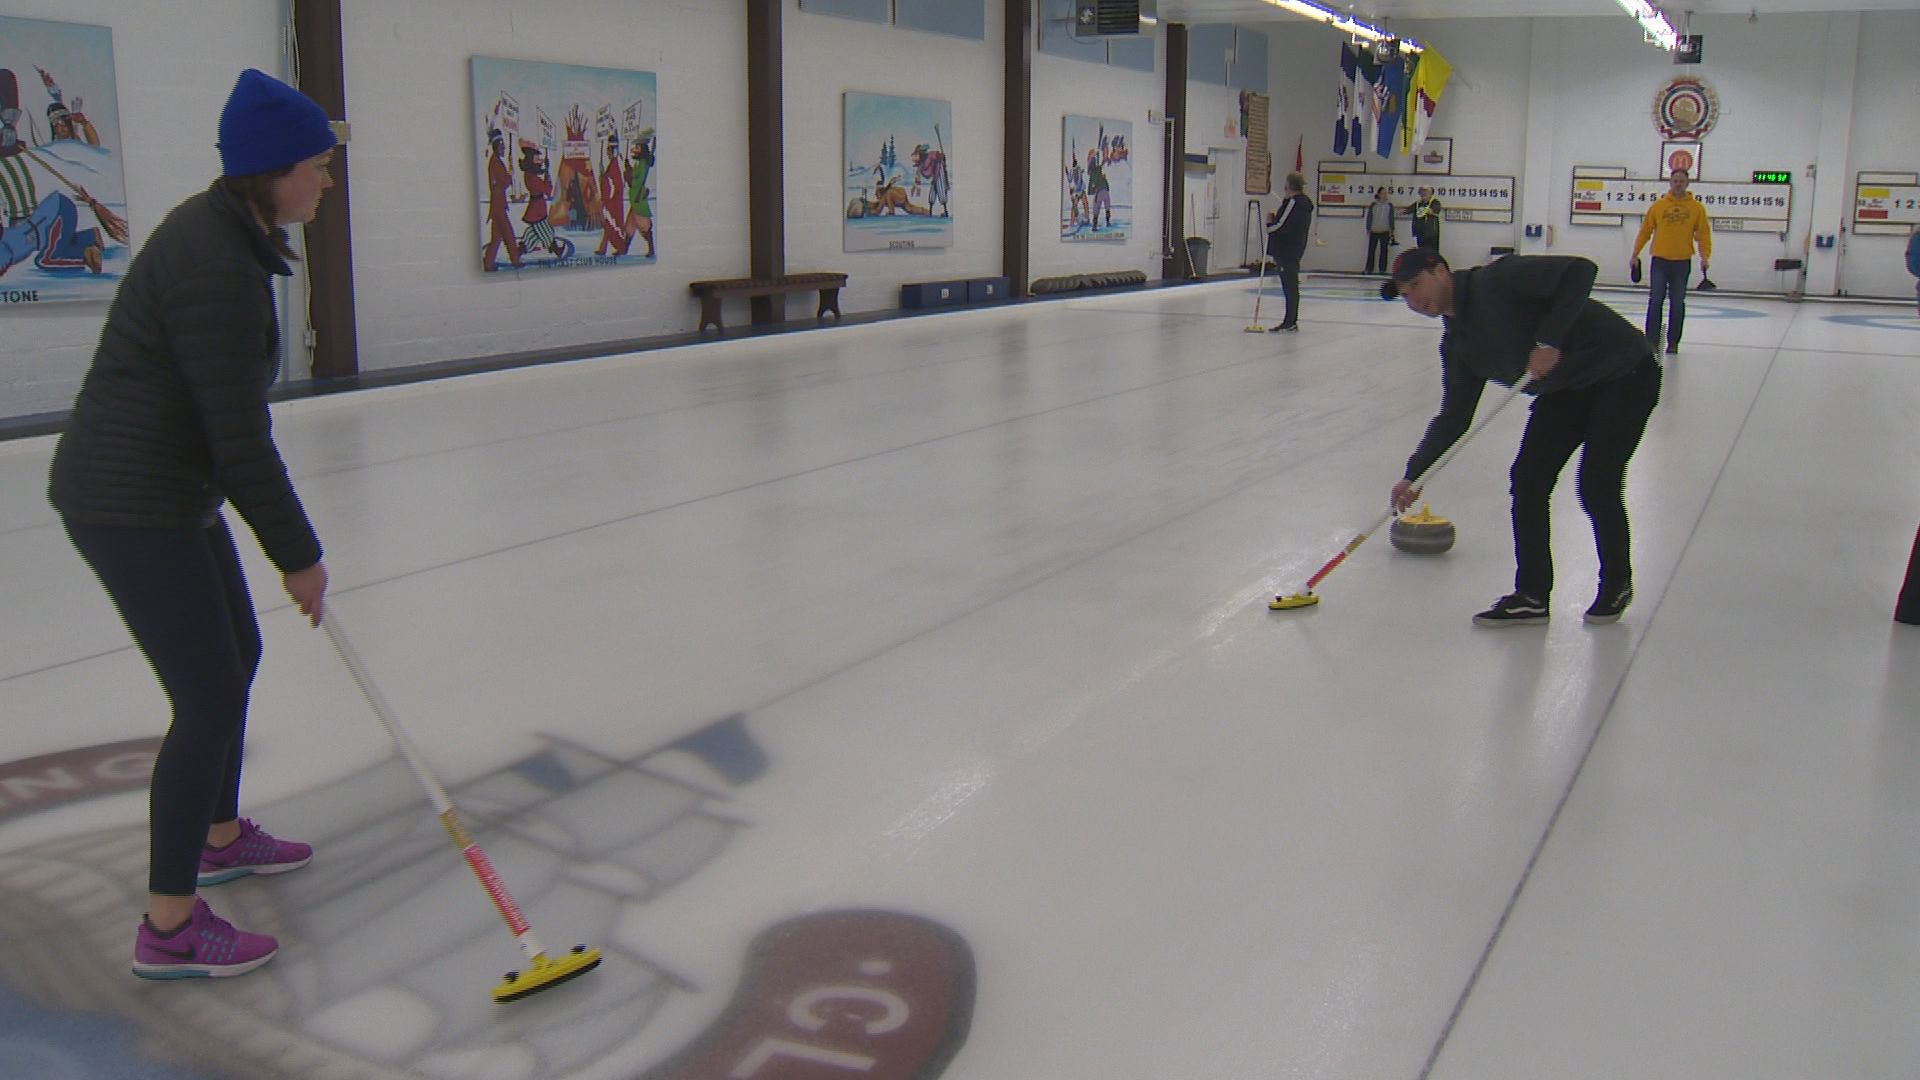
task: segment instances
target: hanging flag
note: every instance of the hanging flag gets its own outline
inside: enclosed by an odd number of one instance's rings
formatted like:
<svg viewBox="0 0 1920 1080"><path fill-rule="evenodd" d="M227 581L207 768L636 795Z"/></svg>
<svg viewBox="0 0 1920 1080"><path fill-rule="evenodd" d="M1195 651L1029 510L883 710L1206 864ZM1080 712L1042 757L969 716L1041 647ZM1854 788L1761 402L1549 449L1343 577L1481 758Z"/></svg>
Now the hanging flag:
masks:
<svg viewBox="0 0 1920 1080"><path fill-rule="evenodd" d="M1375 89L1375 98L1378 105L1378 128L1375 144L1376 153L1383 158L1391 157L1400 141L1400 131L1405 111L1407 74L1404 60L1397 55L1382 66Z"/></svg>
<svg viewBox="0 0 1920 1080"><path fill-rule="evenodd" d="M1408 152L1417 155L1422 149L1441 94L1450 77L1450 64L1430 47L1421 54L1410 81L1407 112L1411 125L1406 148Z"/></svg>
<svg viewBox="0 0 1920 1080"><path fill-rule="evenodd" d="M1294 164L1294 172L1304 172L1304 135L1301 135L1297 143L1295 163Z"/></svg>
<svg viewBox="0 0 1920 1080"><path fill-rule="evenodd" d="M1342 42L1340 60L1341 74L1337 97L1333 151L1334 155L1345 155L1350 141L1350 125L1353 117L1352 104L1357 62L1352 44Z"/></svg>
<svg viewBox="0 0 1920 1080"><path fill-rule="evenodd" d="M1377 67L1370 49L1356 49L1356 66L1354 78L1353 99L1350 127L1350 148L1355 155L1363 155L1368 133L1371 129L1370 119L1373 115L1373 86Z"/></svg>

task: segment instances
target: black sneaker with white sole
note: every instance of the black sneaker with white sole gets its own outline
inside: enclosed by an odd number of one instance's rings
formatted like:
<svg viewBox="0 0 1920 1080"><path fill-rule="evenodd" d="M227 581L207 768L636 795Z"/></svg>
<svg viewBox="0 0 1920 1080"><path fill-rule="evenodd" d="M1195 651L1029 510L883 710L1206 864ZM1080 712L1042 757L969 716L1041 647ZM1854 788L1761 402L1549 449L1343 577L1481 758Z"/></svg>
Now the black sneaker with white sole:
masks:
<svg viewBox="0 0 1920 1080"><path fill-rule="evenodd" d="M1610 624L1618 621L1633 599L1633 590L1630 584L1618 590L1601 589L1594 602L1585 613L1584 622L1591 624Z"/></svg>
<svg viewBox="0 0 1920 1080"><path fill-rule="evenodd" d="M1543 624L1549 620L1549 610L1547 602L1517 592L1499 599L1488 609L1475 615L1472 619L1477 626L1500 627Z"/></svg>

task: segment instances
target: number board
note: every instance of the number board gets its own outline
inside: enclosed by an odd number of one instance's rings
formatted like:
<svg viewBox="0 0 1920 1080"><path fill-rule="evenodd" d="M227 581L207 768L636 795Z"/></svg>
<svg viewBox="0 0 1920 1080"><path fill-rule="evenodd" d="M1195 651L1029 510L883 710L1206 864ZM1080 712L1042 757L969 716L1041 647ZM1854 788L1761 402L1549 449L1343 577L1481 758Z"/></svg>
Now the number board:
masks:
<svg viewBox="0 0 1920 1080"><path fill-rule="evenodd" d="M1510 224L1514 221L1516 180L1510 176L1368 173L1355 162L1325 161L1318 163L1317 211L1324 217L1362 217L1376 187L1385 185L1396 211L1401 212L1417 198L1420 187L1430 187L1443 206L1445 221Z"/></svg>
<svg viewBox="0 0 1920 1080"><path fill-rule="evenodd" d="M1913 173L1876 172L1861 171L1857 177L1852 229L1856 233L1887 233L1904 235L1916 224L1920 224L1920 176Z"/></svg>
<svg viewBox="0 0 1920 1080"><path fill-rule="evenodd" d="M1784 232L1791 212L1792 186L1767 183L1701 180L1693 182L1688 190L1706 206L1712 228L1718 231ZM1631 219L1636 226L1647 208L1670 190L1667 180L1597 175L1576 168L1572 181L1570 220L1575 224L1619 226Z"/></svg>

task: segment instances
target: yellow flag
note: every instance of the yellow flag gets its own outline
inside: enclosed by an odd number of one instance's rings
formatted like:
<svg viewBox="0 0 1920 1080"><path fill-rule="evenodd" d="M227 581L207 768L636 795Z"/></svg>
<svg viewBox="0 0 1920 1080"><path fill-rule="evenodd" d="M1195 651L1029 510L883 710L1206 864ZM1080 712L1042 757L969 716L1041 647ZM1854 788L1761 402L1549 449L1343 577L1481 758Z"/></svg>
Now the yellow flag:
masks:
<svg viewBox="0 0 1920 1080"><path fill-rule="evenodd" d="M1403 153L1416 154L1422 146L1442 92L1451 75L1451 65L1430 46L1421 53L1409 85L1407 106L1403 113L1401 129L1401 148Z"/></svg>

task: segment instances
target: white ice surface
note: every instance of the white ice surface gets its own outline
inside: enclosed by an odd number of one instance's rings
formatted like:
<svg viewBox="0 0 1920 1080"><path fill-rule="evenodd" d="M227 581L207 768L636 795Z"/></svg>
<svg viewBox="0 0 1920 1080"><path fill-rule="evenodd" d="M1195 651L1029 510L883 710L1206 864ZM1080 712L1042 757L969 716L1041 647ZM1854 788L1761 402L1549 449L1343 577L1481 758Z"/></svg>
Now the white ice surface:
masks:
<svg viewBox="0 0 1920 1080"><path fill-rule="evenodd" d="M1461 535L1444 558L1400 556L1379 535L1325 581L1317 609L1268 612L1376 514L1438 399L1437 324L1326 279L1311 282L1298 335L1245 334L1252 286L1238 282L877 323L295 401L276 408L277 437L326 546L334 604L406 726L450 784L490 774L556 738L615 757L642 755L737 712L771 764L720 804L745 827L712 860L630 917L619 932L691 984L605 1075L629 1074L685 1044L729 999L747 940L782 917L834 907L886 907L934 918L970 943L979 999L951 1080L1318 1080L1913 1077L1920 1055L1920 631L1889 621L1920 509L1920 332L1831 322L1860 308L1694 296L1686 342L1629 476L1638 598L1619 626L1583 626L1596 563L1568 473L1556 504L1556 617L1546 630L1476 631L1468 617L1511 585L1505 474L1525 413L1516 403L1428 486L1428 501ZM9 760L159 733L164 699L42 498L50 438L0 444L0 706ZM297 618L243 527L239 533L267 644L248 740L249 803L309 793L388 757L387 739L320 635ZM0 822L0 854L101 827L140 828L145 799L124 794Z"/></svg>

